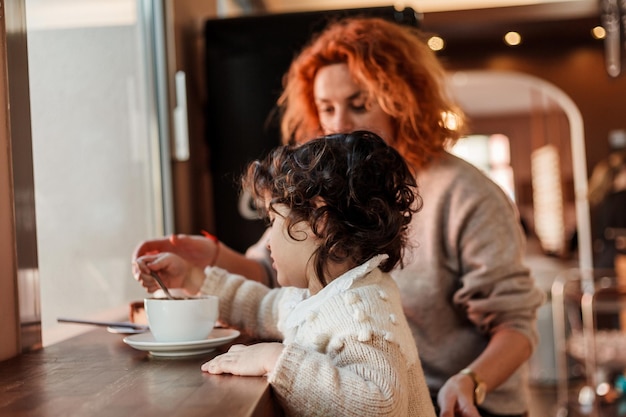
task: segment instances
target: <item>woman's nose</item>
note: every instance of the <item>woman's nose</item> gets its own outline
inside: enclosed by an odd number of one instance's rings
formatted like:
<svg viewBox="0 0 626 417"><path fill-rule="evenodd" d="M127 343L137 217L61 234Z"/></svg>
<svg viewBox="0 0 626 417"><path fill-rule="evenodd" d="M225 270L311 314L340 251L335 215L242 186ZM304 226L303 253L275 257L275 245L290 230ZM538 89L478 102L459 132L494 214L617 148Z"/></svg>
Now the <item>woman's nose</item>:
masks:
<svg viewBox="0 0 626 417"><path fill-rule="evenodd" d="M330 127L332 131L326 133L351 133L354 129L354 123L351 116L345 112L338 112L335 116L332 124Z"/></svg>

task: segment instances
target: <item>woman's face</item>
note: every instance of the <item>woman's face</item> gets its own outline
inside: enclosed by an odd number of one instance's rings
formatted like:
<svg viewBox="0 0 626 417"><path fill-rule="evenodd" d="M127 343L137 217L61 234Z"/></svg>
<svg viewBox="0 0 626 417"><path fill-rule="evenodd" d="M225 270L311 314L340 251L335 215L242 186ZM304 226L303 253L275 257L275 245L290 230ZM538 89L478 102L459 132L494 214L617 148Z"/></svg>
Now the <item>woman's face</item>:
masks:
<svg viewBox="0 0 626 417"><path fill-rule="evenodd" d="M341 63L322 67L318 72L314 81L314 97L322 129L324 134L347 133L357 130L367 130L375 133L385 140L389 142L394 134L392 118L382 110L375 97L369 96L368 92L353 79L346 64Z"/></svg>

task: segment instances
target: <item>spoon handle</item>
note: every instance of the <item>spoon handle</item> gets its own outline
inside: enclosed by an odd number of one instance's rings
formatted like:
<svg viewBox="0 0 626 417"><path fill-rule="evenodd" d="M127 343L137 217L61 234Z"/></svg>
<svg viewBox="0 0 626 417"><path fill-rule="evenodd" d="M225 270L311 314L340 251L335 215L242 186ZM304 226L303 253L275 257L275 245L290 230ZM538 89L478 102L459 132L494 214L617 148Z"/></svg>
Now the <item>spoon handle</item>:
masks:
<svg viewBox="0 0 626 417"><path fill-rule="evenodd" d="M67 318L60 317L56 320L61 323L72 323L92 325L100 326L113 327L124 327L136 330L148 330L148 326L129 322L119 322L99 321L85 320L81 319Z"/></svg>
<svg viewBox="0 0 626 417"><path fill-rule="evenodd" d="M150 275L155 279L158 284L165 293L166 297L170 299L174 299L174 298L169 291L160 278L158 274L154 271L150 271Z"/></svg>

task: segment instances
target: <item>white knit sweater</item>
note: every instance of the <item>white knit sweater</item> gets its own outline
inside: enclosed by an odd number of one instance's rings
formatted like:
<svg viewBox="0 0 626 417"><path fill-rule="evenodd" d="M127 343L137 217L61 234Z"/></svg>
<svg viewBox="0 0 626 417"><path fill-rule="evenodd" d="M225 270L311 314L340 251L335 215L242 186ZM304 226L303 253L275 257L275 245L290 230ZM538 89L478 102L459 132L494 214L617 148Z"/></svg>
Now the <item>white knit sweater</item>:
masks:
<svg viewBox="0 0 626 417"><path fill-rule="evenodd" d="M435 416L415 344L401 307L399 291L393 279L376 267L386 257L378 256L336 279L314 296L309 296L308 290L293 288L272 289L215 267L207 268L202 292L220 296L220 320L261 339L282 339L285 347L273 371L267 377L288 416L401 416Z"/></svg>
<svg viewBox="0 0 626 417"><path fill-rule="evenodd" d="M521 229L517 210L501 189L470 164L450 154L446 153L419 172L417 179L424 205L421 211L413 216L410 232L410 243L404 259L404 267L391 272L400 288L404 310L418 347L427 383L434 397L449 378L468 365L483 352L493 334L501 329L513 329L525 335L534 347L537 343L536 312L546 297L536 285L524 263L525 241ZM482 407L495 414L508 415L522 414L527 411L527 386L526 367L523 366L497 388L489 392ZM271 274L271 262L267 248L267 231L257 244L248 249L246 256L260 260ZM273 275L273 285L277 284Z"/></svg>

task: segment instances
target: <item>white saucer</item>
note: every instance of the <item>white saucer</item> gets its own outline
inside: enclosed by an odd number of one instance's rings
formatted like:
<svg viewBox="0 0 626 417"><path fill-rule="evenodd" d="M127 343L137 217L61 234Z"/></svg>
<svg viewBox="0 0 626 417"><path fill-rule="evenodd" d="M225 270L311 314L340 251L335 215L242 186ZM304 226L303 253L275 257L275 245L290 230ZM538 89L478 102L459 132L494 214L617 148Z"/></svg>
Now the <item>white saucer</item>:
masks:
<svg viewBox="0 0 626 417"><path fill-rule="evenodd" d="M125 337L123 342L138 350L147 351L154 357L181 357L197 355L213 351L217 347L227 343L239 336L240 332L232 329L214 328L207 338L202 340L185 342L157 342L151 332L143 333Z"/></svg>
<svg viewBox="0 0 626 417"><path fill-rule="evenodd" d="M148 331L148 328L134 328L122 326L108 326L107 329L108 332L116 334L133 334L144 333Z"/></svg>

